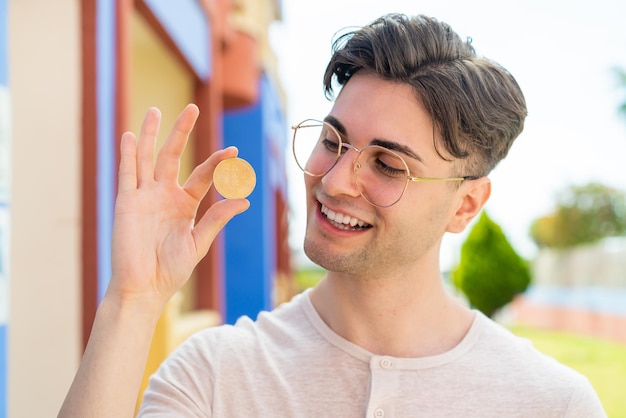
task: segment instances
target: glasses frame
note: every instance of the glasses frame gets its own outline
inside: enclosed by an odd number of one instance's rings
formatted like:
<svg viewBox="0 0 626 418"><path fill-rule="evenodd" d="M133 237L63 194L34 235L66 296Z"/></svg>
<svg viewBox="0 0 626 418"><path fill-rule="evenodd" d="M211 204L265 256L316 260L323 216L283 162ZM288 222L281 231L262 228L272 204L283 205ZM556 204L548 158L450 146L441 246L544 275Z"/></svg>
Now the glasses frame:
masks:
<svg viewBox="0 0 626 418"><path fill-rule="evenodd" d="M297 165L305 174L314 177L323 177L335 167L337 163L346 152L342 151L350 149L354 150L357 154L353 162L353 171L355 183L360 194L367 202L376 207L383 208L387 208L397 203L403 196L408 186L409 181L418 182L443 182L475 180L481 177L477 176L449 177L448 178L432 177L422 177L412 176L406 162L402 156L395 151L379 145L369 145L361 149L358 148L353 145L343 141L342 136L333 125L327 122L309 118L291 127L294 132L292 138L292 152ZM359 158L366 149L379 148L397 157L403 164L407 173L405 184L399 197L393 203L386 205L379 205L369 200L364 193L358 180L357 173L361 166L359 162ZM295 142L298 129L316 125L325 126L334 132L339 140L339 144L335 160L326 171L320 174L315 174L308 171L302 166L296 155ZM315 125L306 125L310 123Z"/></svg>

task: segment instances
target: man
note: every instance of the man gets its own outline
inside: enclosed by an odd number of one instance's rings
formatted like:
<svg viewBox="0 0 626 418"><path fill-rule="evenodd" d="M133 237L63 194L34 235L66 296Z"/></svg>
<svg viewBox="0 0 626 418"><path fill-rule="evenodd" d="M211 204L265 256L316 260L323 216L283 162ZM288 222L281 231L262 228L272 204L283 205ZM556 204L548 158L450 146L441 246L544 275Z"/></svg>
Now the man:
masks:
<svg viewBox="0 0 626 418"><path fill-rule="evenodd" d="M204 330L183 344L152 377L140 416L210 417L413 417L605 417L597 396L585 378L537 352L532 346L451 297L444 289L439 268L439 247L445 232L460 233L480 211L491 194L488 173L504 157L523 127L526 109L522 93L512 76L497 64L480 57L445 24L432 18L389 15L339 39L323 80L328 94L341 87L333 108L323 121L307 120L293 128L296 161L305 173L308 218L304 248L310 258L329 272L319 285L269 313L261 313L256 321L244 317L235 325ZM154 108L148 112L137 145L131 133L122 137L119 188L114 229L113 276L107 293L99 308L88 348L60 416L131 416L154 326L165 303L183 284L227 220L248 208L246 200L226 200L215 203L194 227L197 206L211 185L212 171L219 161L237 155L234 148L218 151L194 171L182 188L177 185L178 160L199 110L191 104L183 112L153 166L153 150L160 115Z"/></svg>

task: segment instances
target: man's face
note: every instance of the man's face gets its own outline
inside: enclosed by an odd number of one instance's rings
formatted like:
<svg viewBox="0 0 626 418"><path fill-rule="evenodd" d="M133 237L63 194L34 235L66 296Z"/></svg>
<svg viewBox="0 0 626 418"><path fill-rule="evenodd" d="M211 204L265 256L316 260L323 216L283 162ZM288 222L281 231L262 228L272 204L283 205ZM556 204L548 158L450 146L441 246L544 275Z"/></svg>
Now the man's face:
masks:
<svg viewBox="0 0 626 418"><path fill-rule="evenodd" d="M438 266L439 244L459 203L458 189L452 184L409 182L407 189L399 202L389 208L379 208L371 205L361 196L354 180L353 163L358 154L350 149L324 177L305 176L307 195L307 227L304 245L305 252L313 261L330 271L372 277L410 269L420 263ZM389 82L370 74L356 73L342 89L327 119L343 134L343 140L360 149L380 140L399 144L400 148L406 148L414 154L400 153L407 164L412 176L425 177L450 177L454 175L452 163L444 160L437 154L433 141L434 130L431 119L409 85Z"/></svg>

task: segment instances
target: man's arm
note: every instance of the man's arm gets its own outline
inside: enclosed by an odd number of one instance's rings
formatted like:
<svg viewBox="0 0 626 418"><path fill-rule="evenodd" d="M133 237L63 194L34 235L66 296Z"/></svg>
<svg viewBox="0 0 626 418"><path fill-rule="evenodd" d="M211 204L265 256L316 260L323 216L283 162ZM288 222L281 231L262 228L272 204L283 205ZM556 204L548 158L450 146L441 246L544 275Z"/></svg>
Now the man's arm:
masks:
<svg viewBox="0 0 626 418"><path fill-rule="evenodd" d="M220 161L238 155L235 147L216 152L196 168L182 187L178 183L180 157L198 116L197 106L189 105L182 112L154 162L154 151L160 120L160 112L154 108L147 112L138 141L132 133L125 133L121 140L118 194L116 201L112 249L112 277L106 293L97 311L90 338L78 371L58 417L132 417L151 341L157 321L168 300L182 287L201 258L205 256L217 234L231 218L249 207L247 200L223 200L216 203L195 223L197 208L211 186L214 168Z"/></svg>

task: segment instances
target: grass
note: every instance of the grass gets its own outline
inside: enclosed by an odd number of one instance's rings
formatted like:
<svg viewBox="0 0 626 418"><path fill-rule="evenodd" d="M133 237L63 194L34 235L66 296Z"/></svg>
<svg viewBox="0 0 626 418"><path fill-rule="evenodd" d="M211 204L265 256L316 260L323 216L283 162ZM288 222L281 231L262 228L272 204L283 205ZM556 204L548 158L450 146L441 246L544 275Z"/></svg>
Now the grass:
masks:
<svg viewBox="0 0 626 418"><path fill-rule="evenodd" d="M510 329L517 335L530 339L537 349L587 376L601 400L609 418L626 418L626 397L624 391L626 387L626 345L598 339L565 333L520 326L515 326Z"/></svg>
<svg viewBox="0 0 626 418"><path fill-rule="evenodd" d="M326 271L318 267L312 266L310 267L302 268L298 270L295 274L295 284L297 291L301 291L314 286L323 278L326 273Z"/></svg>

